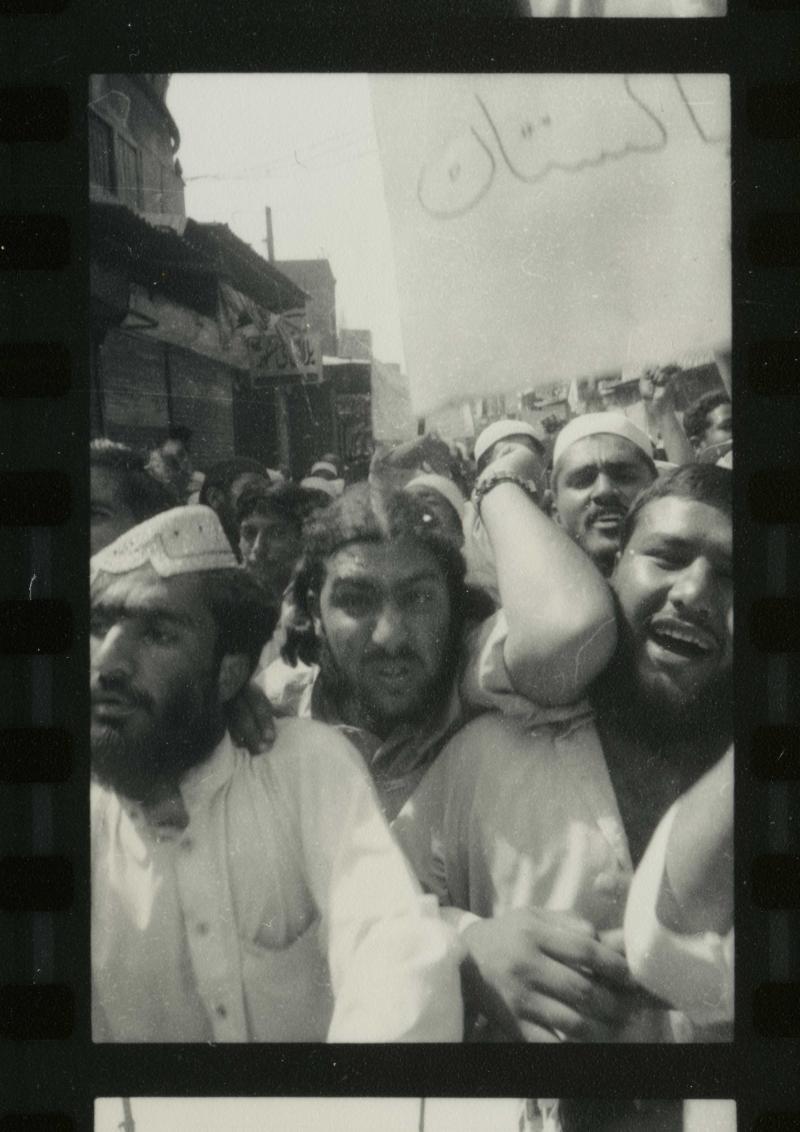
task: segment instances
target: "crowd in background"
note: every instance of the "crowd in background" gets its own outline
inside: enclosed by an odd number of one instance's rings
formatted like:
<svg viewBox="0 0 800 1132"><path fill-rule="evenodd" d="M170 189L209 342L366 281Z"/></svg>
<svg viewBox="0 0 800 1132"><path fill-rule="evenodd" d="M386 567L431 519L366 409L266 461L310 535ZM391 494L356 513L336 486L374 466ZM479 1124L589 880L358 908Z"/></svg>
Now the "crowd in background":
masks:
<svg viewBox="0 0 800 1132"><path fill-rule="evenodd" d="M238 456L195 473L197 437L178 427L150 454L104 438L91 444L93 867L93 1004L95 1040L152 1041L333 1040L709 1041L730 1038L732 1018L732 431L730 399L723 390L706 395L679 418L673 404L671 370L641 376L647 432L618 410L577 415L553 437L522 419L495 420L468 446L428 434L375 453L366 478L355 482L334 453L321 453L301 479Z"/></svg>

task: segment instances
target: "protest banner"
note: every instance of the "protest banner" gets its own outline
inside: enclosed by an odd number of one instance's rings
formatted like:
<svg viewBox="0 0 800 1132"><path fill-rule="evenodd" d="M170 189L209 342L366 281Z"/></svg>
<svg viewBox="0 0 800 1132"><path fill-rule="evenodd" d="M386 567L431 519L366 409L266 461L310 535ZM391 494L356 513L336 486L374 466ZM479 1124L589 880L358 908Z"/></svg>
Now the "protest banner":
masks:
<svg viewBox="0 0 800 1132"><path fill-rule="evenodd" d="M393 241L405 356L414 413L419 417L469 398L676 360L688 352L728 346L731 332L730 243L729 81L727 75L377 75L369 80Z"/></svg>

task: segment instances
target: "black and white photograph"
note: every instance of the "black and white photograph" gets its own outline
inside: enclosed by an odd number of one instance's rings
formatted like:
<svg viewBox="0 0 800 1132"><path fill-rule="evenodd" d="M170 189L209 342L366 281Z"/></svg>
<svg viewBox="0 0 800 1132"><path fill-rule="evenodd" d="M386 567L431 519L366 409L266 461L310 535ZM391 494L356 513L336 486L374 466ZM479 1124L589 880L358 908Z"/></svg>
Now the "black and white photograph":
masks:
<svg viewBox="0 0 800 1132"><path fill-rule="evenodd" d="M267 1132L279 1128L283 1132L302 1132L322 1126L334 1132L370 1132L379 1126L385 1132L736 1132L736 1106L733 1100L546 1099L530 1098L308 1098L205 1098L103 1097L96 1100L94 1132L231 1132Z"/></svg>
<svg viewBox="0 0 800 1132"><path fill-rule="evenodd" d="M96 1043L334 1042L720 1043L733 1040L733 491L730 92L726 73L174 73L92 74L88 87L91 442L91 905L92 1037ZM98 1099L94 1132L338 1127L421 1132L735 1129L733 1101L161 1100ZM632 15L723 16L724 4L615 0ZM612 1L531 2L532 15L619 15Z"/></svg>

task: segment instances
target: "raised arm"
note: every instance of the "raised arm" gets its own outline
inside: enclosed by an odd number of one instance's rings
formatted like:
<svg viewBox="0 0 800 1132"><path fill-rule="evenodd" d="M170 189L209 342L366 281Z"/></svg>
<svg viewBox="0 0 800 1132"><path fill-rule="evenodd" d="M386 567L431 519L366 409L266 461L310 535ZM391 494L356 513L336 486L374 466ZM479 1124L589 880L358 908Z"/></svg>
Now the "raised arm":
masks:
<svg viewBox="0 0 800 1132"><path fill-rule="evenodd" d="M679 465L696 462L696 454L677 417L674 405L674 387L672 380L678 370L673 366L665 369L647 371L639 380L639 388L644 406L651 435L660 434L665 452L669 461Z"/></svg>
<svg viewBox="0 0 800 1132"><path fill-rule="evenodd" d="M480 497L480 516L490 538L495 557L500 595L509 630L503 654L514 691L543 706L567 704L579 699L595 676L605 667L616 645L616 625L610 590L588 556L540 509L524 488L514 482L500 480ZM521 449L508 453L489 465L478 481L478 485L506 474L530 479L529 454Z"/></svg>

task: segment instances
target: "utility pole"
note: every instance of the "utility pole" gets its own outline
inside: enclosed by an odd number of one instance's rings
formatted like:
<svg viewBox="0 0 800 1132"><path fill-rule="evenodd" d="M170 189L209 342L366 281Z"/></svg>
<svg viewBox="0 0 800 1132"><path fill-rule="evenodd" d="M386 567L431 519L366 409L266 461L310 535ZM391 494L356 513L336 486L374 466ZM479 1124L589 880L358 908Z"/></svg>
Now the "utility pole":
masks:
<svg viewBox="0 0 800 1132"><path fill-rule="evenodd" d="M123 1113L123 1121L117 1126L124 1132L135 1132L135 1125L132 1113L130 1098L126 1097L122 1097Z"/></svg>
<svg viewBox="0 0 800 1132"><path fill-rule="evenodd" d="M423 1096L420 1100L420 1108L418 1132L425 1132L425 1099Z"/></svg>
<svg viewBox="0 0 800 1132"><path fill-rule="evenodd" d="M265 209L266 223L266 235L267 257L270 264L274 263L274 246L272 220L271 207L267 206Z"/></svg>

